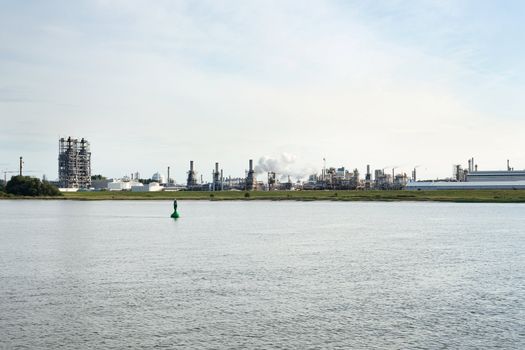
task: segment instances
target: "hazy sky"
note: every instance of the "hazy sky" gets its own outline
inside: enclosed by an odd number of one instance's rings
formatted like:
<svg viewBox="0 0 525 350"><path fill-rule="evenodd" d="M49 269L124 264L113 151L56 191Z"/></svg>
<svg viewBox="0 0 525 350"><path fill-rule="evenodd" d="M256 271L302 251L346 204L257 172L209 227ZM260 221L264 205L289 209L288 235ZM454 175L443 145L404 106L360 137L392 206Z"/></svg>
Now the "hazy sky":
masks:
<svg viewBox="0 0 525 350"><path fill-rule="evenodd" d="M417 164L421 177L450 176L453 163L463 163L474 155L481 169L504 168L508 157L516 168L525 168L525 100L522 96L525 83L525 1L449 1L443 0L393 1L136 1L132 0L68 1L0 1L0 169L16 169L19 155L25 156L26 168L54 179L57 175L57 149L59 136L85 137L92 143L92 172L116 177L138 170L145 177L170 165L176 181L183 182L190 158L196 161L197 170L208 178L215 161L219 161L226 175L243 176L249 158L285 159L290 173L321 166L325 156L328 165L361 169L398 166L408 173Z"/></svg>

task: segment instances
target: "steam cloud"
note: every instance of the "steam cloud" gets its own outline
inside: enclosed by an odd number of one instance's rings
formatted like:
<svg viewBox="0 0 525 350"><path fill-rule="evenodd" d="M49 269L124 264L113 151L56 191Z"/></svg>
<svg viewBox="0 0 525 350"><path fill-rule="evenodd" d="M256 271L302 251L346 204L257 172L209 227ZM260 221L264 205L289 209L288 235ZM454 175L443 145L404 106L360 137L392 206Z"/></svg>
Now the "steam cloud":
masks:
<svg viewBox="0 0 525 350"><path fill-rule="evenodd" d="M275 172L280 181L287 181L288 176L290 176L292 180L300 180L315 172L315 169L304 167L302 168L297 165L297 157L294 155L286 153L282 153L279 157L275 158L276 157L264 156L259 158L258 162L254 169L257 175L261 175L270 172Z"/></svg>

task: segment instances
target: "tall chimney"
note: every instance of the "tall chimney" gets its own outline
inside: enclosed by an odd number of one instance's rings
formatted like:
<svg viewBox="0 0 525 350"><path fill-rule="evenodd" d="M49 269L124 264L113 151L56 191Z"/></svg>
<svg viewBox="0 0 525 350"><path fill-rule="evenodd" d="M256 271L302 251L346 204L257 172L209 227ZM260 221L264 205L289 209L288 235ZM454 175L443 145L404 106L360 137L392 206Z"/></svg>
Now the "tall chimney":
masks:
<svg viewBox="0 0 525 350"><path fill-rule="evenodd" d="M23 158L24 157L20 156L19 165L19 175L22 176L23 172Z"/></svg>
<svg viewBox="0 0 525 350"><path fill-rule="evenodd" d="M168 166L167 169L167 183L169 186L170 182L170 166Z"/></svg>
<svg viewBox="0 0 525 350"><path fill-rule="evenodd" d="M507 160L507 171L510 171L511 170L510 165L510 160Z"/></svg>
<svg viewBox="0 0 525 350"><path fill-rule="evenodd" d="M253 161L251 158L249 161L249 171L253 171Z"/></svg>
<svg viewBox="0 0 525 350"><path fill-rule="evenodd" d="M471 172L472 172L471 161L471 159L469 159L468 162L468 171Z"/></svg>
<svg viewBox="0 0 525 350"><path fill-rule="evenodd" d="M475 172L479 171L478 170L478 166L476 163L475 168Z"/></svg>
<svg viewBox="0 0 525 350"><path fill-rule="evenodd" d="M219 164L217 161L215 164L215 173L218 173L219 171Z"/></svg>
<svg viewBox="0 0 525 350"><path fill-rule="evenodd" d="M194 164L193 160L190 160L190 171L193 171L194 169Z"/></svg>

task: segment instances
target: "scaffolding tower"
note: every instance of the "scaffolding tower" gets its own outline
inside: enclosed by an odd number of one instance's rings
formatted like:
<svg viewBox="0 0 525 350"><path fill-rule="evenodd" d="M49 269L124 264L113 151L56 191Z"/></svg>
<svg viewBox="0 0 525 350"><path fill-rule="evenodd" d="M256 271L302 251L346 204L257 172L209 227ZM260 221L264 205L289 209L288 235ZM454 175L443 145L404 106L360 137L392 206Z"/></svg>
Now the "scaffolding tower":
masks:
<svg viewBox="0 0 525 350"><path fill-rule="evenodd" d="M63 138L59 138L59 155L58 159L59 167L59 185L63 188L77 188L86 189L91 186L91 155L89 142L83 138L80 140L69 137L67 139Z"/></svg>

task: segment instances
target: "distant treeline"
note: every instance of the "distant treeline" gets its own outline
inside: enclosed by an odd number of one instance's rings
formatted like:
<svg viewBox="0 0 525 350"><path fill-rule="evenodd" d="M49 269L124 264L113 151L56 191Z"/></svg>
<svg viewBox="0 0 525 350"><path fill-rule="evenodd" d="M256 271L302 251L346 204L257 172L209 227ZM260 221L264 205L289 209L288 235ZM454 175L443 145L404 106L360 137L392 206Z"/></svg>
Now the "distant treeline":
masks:
<svg viewBox="0 0 525 350"><path fill-rule="evenodd" d="M0 185L0 192L3 192L5 194L17 196L29 196L33 197L42 196L61 196L62 194L57 187L50 183L46 181L42 181L39 179L26 176L13 176L5 185L3 184Z"/></svg>

